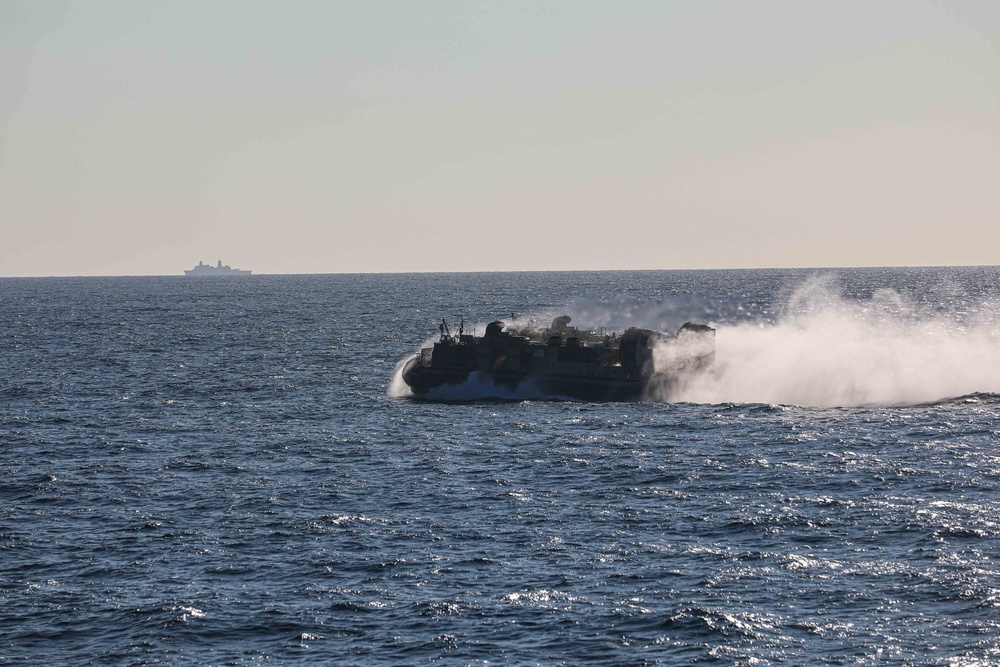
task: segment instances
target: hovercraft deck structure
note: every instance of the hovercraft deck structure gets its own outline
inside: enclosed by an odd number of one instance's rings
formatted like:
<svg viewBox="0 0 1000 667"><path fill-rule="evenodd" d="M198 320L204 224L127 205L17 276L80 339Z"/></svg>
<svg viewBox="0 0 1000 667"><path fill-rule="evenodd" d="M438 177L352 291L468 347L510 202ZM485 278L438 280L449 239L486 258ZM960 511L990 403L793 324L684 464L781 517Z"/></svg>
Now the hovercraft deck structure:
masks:
<svg viewBox="0 0 1000 667"><path fill-rule="evenodd" d="M654 391L659 394L689 374L706 371L714 363L715 329L701 324L685 323L672 338L647 329L631 328L621 334L581 330L570 326L570 316L556 317L549 328L507 328L502 320L490 323L482 337L465 334L461 325L457 336L451 334L446 322L442 319L440 339L407 362L401 376L417 397L432 398L446 396L453 401L462 397L440 389L461 385L477 372L499 387L514 390L523 383L532 382L535 389L545 394L587 400L638 400ZM653 370L653 347L665 346L661 356L668 360L668 368Z"/></svg>

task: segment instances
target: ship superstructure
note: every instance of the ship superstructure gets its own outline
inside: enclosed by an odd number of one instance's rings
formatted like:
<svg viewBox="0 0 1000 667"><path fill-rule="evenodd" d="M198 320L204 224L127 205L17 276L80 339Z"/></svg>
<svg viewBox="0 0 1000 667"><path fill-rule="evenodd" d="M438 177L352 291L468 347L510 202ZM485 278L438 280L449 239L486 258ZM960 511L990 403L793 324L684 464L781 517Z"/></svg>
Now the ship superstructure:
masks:
<svg viewBox="0 0 1000 667"><path fill-rule="evenodd" d="M199 264L192 269L184 271L185 275L190 276L244 276L251 275L251 270L239 269L235 269L228 265L222 265L221 258L215 266L209 265L199 261Z"/></svg>

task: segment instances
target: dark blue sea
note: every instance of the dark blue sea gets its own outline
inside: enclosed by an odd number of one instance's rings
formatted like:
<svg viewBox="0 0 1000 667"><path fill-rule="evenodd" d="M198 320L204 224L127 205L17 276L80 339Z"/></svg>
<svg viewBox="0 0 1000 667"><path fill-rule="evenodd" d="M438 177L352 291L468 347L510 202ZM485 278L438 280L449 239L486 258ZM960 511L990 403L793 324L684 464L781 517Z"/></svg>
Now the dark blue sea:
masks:
<svg viewBox="0 0 1000 667"><path fill-rule="evenodd" d="M0 665L580 665L930 665L974 667L1000 664L1000 267L953 268L270 276L229 279L171 277L0 279ZM427 402L409 397L397 378L401 362L437 336L440 318L479 331L492 319L547 322L563 313L579 325L620 330L633 324L671 333L688 319L717 327L716 368L667 396L639 403L589 403L479 389L476 401Z"/></svg>

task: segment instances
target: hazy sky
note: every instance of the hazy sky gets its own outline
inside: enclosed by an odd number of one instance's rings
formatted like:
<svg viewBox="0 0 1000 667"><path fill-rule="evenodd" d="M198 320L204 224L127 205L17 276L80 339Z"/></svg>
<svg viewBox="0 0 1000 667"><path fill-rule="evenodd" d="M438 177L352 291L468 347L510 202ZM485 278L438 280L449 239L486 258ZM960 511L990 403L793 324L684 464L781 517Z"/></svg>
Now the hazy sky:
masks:
<svg viewBox="0 0 1000 667"><path fill-rule="evenodd" d="M0 276L176 274L200 261L222 261L261 273L1000 264L1000 2L930 0L555 2L116 1L3 0L0 4Z"/></svg>

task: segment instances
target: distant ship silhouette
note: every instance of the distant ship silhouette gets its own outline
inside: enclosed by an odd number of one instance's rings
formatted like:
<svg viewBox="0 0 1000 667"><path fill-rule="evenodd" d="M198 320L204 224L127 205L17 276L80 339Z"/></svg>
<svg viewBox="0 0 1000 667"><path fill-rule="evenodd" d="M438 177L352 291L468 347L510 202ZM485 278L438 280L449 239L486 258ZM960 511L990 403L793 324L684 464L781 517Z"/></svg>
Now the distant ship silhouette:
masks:
<svg viewBox="0 0 1000 667"><path fill-rule="evenodd" d="M235 269L228 265L223 265L220 258L216 266L207 265L199 261L199 264L192 269L184 271L185 275L190 276L243 276L251 274L251 270Z"/></svg>

